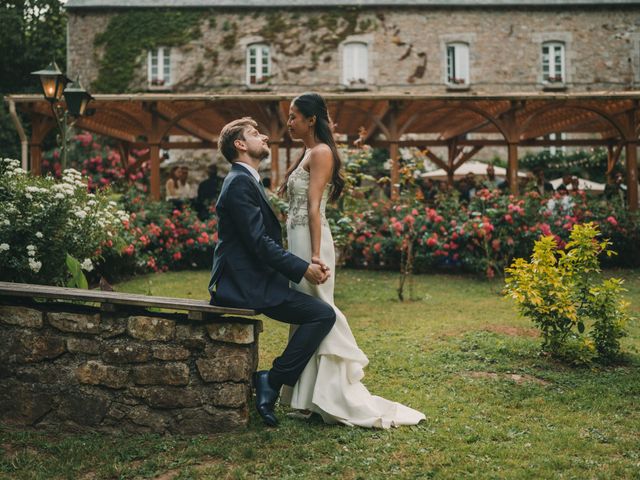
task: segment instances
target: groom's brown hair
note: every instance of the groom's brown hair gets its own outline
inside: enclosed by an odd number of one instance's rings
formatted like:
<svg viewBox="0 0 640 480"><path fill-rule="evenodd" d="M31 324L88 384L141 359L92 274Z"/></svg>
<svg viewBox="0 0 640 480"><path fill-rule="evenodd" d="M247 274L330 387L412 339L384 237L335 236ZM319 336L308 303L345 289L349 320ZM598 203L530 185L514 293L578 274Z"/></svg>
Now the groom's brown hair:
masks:
<svg viewBox="0 0 640 480"><path fill-rule="evenodd" d="M257 128L257 122L250 117L242 117L244 118L237 119L227 124L222 128L218 141L218 146L222 154L226 160L232 163L238 158L238 152L234 144L235 141L239 139L244 140L244 130L249 126Z"/></svg>

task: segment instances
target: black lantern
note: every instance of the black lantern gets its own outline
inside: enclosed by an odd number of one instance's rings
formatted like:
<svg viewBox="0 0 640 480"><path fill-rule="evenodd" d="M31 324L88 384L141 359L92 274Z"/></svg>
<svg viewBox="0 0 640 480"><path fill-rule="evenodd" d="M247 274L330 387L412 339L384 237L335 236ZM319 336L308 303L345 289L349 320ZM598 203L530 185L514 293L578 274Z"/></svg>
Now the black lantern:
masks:
<svg viewBox="0 0 640 480"><path fill-rule="evenodd" d="M77 117L84 115L88 102L94 98L80 85L79 76L75 82L69 84L64 90L64 96L68 111L72 115Z"/></svg>
<svg viewBox="0 0 640 480"><path fill-rule="evenodd" d="M69 81L69 80L60 70L55 61L52 61L45 69L33 72L32 75L37 75L40 79L43 92L46 99L52 103L58 101L62 98L64 88Z"/></svg>
<svg viewBox="0 0 640 480"><path fill-rule="evenodd" d="M79 117L87 113L86 108L88 103L93 97L83 88L78 79L72 84L67 76L62 72L54 61L44 69L32 73L40 78L42 88L45 99L49 101L53 115L60 131L59 141L62 152L62 169L66 168L67 164L70 138L72 129ZM61 100L64 94L64 102Z"/></svg>

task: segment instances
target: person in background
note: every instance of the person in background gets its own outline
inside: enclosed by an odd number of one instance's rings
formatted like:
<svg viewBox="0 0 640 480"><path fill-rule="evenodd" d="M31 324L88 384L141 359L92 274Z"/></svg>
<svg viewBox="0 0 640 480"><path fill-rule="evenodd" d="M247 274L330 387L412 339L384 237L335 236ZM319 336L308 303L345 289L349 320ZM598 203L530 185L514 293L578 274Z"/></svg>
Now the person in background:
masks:
<svg viewBox="0 0 640 480"><path fill-rule="evenodd" d="M422 193L423 197L423 202L428 205L433 206L437 192L437 189L432 179L428 177L423 177L419 183L419 187Z"/></svg>
<svg viewBox="0 0 640 480"><path fill-rule="evenodd" d="M579 180L580 179L576 176L572 176L571 179L571 187L570 191L573 193L576 193L580 191Z"/></svg>
<svg viewBox="0 0 640 480"><path fill-rule="evenodd" d="M562 183L558 186L556 190L558 191L563 187L568 190L572 190L572 178L573 178L571 174L567 172L564 172L562 176Z"/></svg>
<svg viewBox="0 0 640 480"><path fill-rule="evenodd" d="M543 167L539 167L534 170L535 178L535 183L533 186L533 190L538 192L542 196L549 195L553 193L554 189L550 182L546 181Z"/></svg>
<svg viewBox="0 0 640 480"><path fill-rule="evenodd" d="M210 217L210 213L209 209L212 204L214 204L217 198L218 188L217 166L214 164L210 164L207 168L208 178L201 182L198 187L197 195L196 208L198 213L198 217L202 220L206 220Z"/></svg>
<svg viewBox="0 0 640 480"><path fill-rule="evenodd" d="M169 177L165 184L166 196L166 200L174 204L174 206L178 208L182 205L178 193L178 188L180 181L180 166L175 166L170 169Z"/></svg>
<svg viewBox="0 0 640 480"><path fill-rule="evenodd" d="M488 164L486 170L486 179L482 182L481 186L491 191L497 189L502 182L496 177L495 173L495 169L493 164Z"/></svg>
<svg viewBox="0 0 640 480"><path fill-rule="evenodd" d="M468 203L472 200L475 195L476 191L476 180L475 175L470 171L460 182L459 186L460 194L460 200L464 202Z"/></svg>
<svg viewBox="0 0 640 480"><path fill-rule="evenodd" d="M617 202L624 206L626 203L627 186L623 182L624 178L621 172L615 172L614 179L613 183L608 183L605 188L605 196L608 201Z"/></svg>

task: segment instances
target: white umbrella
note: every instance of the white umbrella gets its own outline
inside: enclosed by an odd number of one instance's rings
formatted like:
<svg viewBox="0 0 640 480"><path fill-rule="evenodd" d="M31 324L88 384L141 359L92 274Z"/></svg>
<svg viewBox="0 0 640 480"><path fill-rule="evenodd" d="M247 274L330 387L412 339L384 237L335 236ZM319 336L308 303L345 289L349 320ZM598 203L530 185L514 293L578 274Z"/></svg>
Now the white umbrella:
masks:
<svg viewBox="0 0 640 480"><path fill-rule="evenodd" d="M601 183L595 182L585 179L578 177L578 188L581 190L597 192L604 192L606 185ZM559 185L563 183L562 178L558 178L550 181L555 190ZM571 188L568 189L571 190Z"/></svg>
<svg viewBox="0 0 640 480"><path fill-rule="evenodd" d="M488 164L476 161L467 161L454 171L454 179L459 179L465 176L469 173L472 173L477 176L486 176L487 165ZM422 178L430 178L434 180L447 180L447 172L443 169L438 169L422 174ZM495 175L499 178L506 178L507 173L506 169L498 166L494 166ZM519 171L518 173L518 177L527 177L526 173Z"/></svg>

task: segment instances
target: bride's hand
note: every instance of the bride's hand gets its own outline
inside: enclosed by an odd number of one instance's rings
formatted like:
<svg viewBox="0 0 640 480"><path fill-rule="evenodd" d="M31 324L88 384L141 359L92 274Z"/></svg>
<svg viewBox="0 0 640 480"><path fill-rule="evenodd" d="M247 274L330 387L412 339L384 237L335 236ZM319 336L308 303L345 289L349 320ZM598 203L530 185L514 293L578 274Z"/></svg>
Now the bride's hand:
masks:
<svg viewBox="0 0 640 480"><path fill-rule="evenodd" d="M329 272L330 270L330 268L321 260L319 256L312 256L311 259L311 263L319 265L322 267L323 272Z"/></svg>

